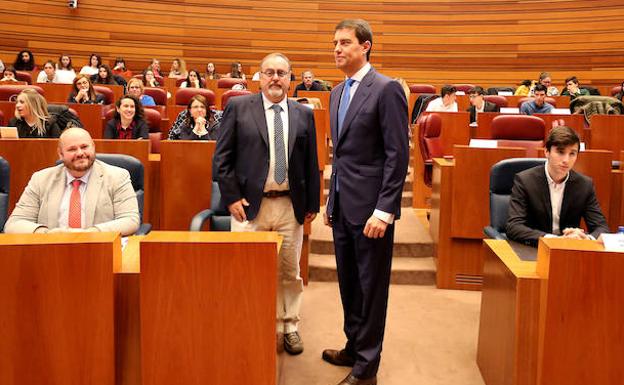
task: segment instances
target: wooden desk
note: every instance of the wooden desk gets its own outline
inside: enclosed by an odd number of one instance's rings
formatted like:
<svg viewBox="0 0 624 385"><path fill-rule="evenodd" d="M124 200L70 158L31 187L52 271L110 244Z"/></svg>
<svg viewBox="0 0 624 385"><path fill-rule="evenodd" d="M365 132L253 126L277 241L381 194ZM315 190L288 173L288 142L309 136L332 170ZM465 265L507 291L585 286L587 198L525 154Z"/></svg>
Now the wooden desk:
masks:
<svg viewBox="0 0 624 385"><path fill-rule="evenodd" d="M483 264L481 241L484 237L483 228L489 224L489 175L491 166L503 159L526 156L526 150L518 148L503 148L491 149L471 148L464 146L455 146L454 161L434 159L432 198L432 207L430 229L435 246L437 263L437 287L442 288L469 289L479 290L481 284ZM605 215L609 221L611 200L610 193L612 184L610 153L603 151L586 151L579 154L575 169L593 178L598 199Z"/></svg>
<svg viewBox="0 0 624 385"><path fill-rule="evenodd" d="M592 115L590 130L591 134L591 139L587 148L608 150L613 152L615 157L624 149L624 115Z"/></svg>
<svg viewBox="0 0 624 385"><path fill-rule="evenodd" d="M327 111L329 111L330 107L330 97L331 91L298 91L298 94L297 98L309 97L310 98L316 98L320 99L323 108Z"/></svg>
<svg viewBox="0 0 624 385"><path fill-rule="evenodd" d="M0 307L2 311L2 326L0 330L0 382L4 385L40 384L94 384L115 385L115 377L113 272L121 269L121 252L119 235L111 233L67 233L63 234L0 234Z"/></svg>
<svg viewBox="0 0 624 385"><path fill-rule="evenodd" d="M591 383L602 384L618 384L624 374L620 361L624 351L624 331L621 326L624 320L624 313L620 305L624 299L624 284L620 278L624 270L624 260L622 253L605 252L597 242L560 239L542 239L539 246L537 263L521 261L506 241L486 240L484 248L485 262L477 362L487 385L544 385L555 384L578 385Z"/></svg>

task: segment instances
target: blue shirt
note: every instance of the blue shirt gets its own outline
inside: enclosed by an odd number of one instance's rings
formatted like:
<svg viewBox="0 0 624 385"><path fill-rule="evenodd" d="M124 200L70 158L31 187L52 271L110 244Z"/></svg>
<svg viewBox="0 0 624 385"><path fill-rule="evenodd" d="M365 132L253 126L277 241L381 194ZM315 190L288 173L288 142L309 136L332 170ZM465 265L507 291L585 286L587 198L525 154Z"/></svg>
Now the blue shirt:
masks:
<svg viewBox="0 0 624 385"><path fill-rule="evenodd" d="M143 94L145 95L142 95L140 100L142 105L145 106L156 106L156 104L154 100L151 96L147 95Z"/></svg>
<svg viewBox="0 0 624 385"><path fill-rule="evenodd" d="M546 102L540 107L537 106L534 100L532 100L522 104L520 108L520 113L525 115L542 114L547 114L551 113L551 112L554 107L550 104Z"/></svg>

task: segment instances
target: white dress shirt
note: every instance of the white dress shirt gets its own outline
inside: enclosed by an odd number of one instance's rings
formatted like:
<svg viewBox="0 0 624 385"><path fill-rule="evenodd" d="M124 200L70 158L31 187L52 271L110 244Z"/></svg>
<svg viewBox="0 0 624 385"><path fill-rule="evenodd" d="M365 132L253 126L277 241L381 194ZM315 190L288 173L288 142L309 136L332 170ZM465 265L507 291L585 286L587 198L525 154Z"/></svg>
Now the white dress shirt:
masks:
<svg viewBox="0 0 624 385"><path fill-rule="evenodd" d="M282 109L280 114L283 125L283 136L286 166L286 179L282 184L278 184L275 180L275 150L274 145L275 129L274 125L275 113L272 107L275 103L269 101L263 93L262 95L263 103L268 132L269 150L270 161L268 173L264 188L264 191L274 191L289 190L288 172L288 135L289 131L288 110L287 99L286 95L281 102L277 103Z"/></svg>
<svg viewBox="0 0 624 385"><path fill-rule="evenodd" d="M89 169L86 174L79 178L74 178L67 170L65 170L66 178L66 186L60 203L58 221L60 229L69 227L68 224L69 208L71 193L73 188L72 183L75 179L81 180L82 182L79 188L81 199L81 222L82 228L85 228L86 210L86 205L85 194L91 171L91 169Z"/></svg>
<svg viewBox="0 0 624 385"><path fill-rule="evenodd" d="M560 227L560 220L561 208L565 187L566 184L569 178L569 172L563 182L557 183L552 179L548 172L548 162L546 162L545 171L546 176L549 189L551 205L552 215L552 234L557 236L562 234Z"/></svg>
<svg viewBox="0 0 624 385"><path fill-rule="evenodd" d="M443 105L443 97L439 97L435 99L428 103L426 110L428 112L458 112L458 106L456 102L454 102L448 106Z"/></svg>

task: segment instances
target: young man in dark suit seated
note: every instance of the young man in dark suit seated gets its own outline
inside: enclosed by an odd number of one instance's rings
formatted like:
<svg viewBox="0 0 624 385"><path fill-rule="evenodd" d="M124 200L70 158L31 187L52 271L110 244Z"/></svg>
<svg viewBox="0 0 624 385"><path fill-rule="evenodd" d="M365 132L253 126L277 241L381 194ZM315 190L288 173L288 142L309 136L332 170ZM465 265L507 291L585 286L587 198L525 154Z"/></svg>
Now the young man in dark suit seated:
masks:
<svg viewBox="0 0 624 385"><path fill-rule="evenodd" d="M572 170L579 152L580 140L574 130L563 125L552 129L546 141L545 154L548 161L543 165L526 170L516 175L511 195L506 233L509 239L536 247L540 237L561 237L579 239L595 239L609 230L605 217L601 211L592 180L588 177ZM581 218L585 220L588 229L587 233L579 227Z"/></svg>
<svg viewBox="0 0 624 385"><path fill-rule="evenodd" d="M485 92L483 88L479 86L475 86L469 90L469 99L471 106L467 110L470 114L470 123L473 123L477 121L477 114L483 112L499 112L500 110L499 106L496 104L485 100L484 98Z"/></svg>

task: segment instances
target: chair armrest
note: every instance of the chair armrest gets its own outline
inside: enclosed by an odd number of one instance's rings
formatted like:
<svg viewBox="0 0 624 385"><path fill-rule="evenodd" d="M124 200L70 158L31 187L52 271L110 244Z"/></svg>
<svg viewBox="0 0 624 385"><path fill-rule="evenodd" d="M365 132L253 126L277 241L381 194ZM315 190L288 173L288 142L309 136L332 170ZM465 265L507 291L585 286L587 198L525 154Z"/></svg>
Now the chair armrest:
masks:
<svg viewBox="0 0 624 385"><path fill-rule="evenodd" d="M135 235L144 235L148 234L151 230L152 229L152 225L148 223L142 223L139 228L136 232Z"/></svg>
<svg viewBox="0 0 624 385"><path fill-rule="evenodd" d="M195 215L192 219L190 226L189 231L201 231L201 229L205 221L210 219L216 213L211 209L206 209L202 211L201 211Z"/></svg>
<svg viewBox="0 0 624 385"><path fill-rule="evenodd" d="M490 226L486 226L485 228L484 226L484 232L486 236L490 239L503 240L507 240L506 234L502 233Z"/></svg>

